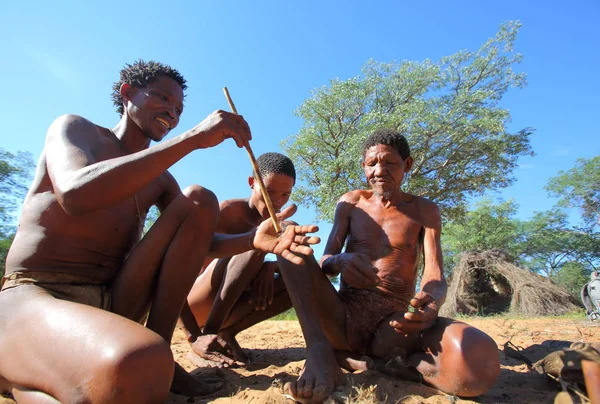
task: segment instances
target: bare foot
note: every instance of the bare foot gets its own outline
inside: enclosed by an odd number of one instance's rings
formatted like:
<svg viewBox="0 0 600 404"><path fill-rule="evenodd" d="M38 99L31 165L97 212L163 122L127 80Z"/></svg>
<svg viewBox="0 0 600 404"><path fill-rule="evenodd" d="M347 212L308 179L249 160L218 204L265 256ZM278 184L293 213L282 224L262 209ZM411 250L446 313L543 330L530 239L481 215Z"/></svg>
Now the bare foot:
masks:
<svg viewBox="0 0 600 404"><path fill-rule="evenodd" d="M403 356L396 356L369 362L369 369L374 369L395 378L416 382L423 383L423 377L419 371L417 370L415 366L409 365Z"/></svg>
<svg viewBox="0 0 600 404"><path fill-rule="evenodd" d="M223 367L229 367L235 365L242 366L243 362L239 362L234 359L234 353L230 345L220 336L214 334L200 335L193 343L190 343L192 350L198 357L196 361L202 359L208 362L202 365L197 364L198 366ZM194 360L192 362L196 364Z"/></svg>
<svg viewBox="0 0 600 404"><path fill-rule="evenodd" d="M360 371L364 371L368 370L372 368L373 361L369 357L353 353L350 351L336 350L335 353L336 360L339 366L344 369L350 372Z"/></svg>
<svg viewBox="0 0 600 404"><path fill-rule="evenodd" d="M196 377L190 374L177 363L175 363L175 370L171 388L173 393L190 397L202 396L211 394L223 388L224 384L221 379L212 377L210 378L205 377L205 378Z"/></svg>
<svg viewBox="0 0 600 404"><path fill-rule="evenodd" d="M284 387L284 391L292 396L298 401L305 403L321 403L337 388L344 384L345 379L341 370L336 361L334 353L330 346L325 346L319 345L312 348L308 351L305 365L297 381L292 383L288 382Z"/></svg>

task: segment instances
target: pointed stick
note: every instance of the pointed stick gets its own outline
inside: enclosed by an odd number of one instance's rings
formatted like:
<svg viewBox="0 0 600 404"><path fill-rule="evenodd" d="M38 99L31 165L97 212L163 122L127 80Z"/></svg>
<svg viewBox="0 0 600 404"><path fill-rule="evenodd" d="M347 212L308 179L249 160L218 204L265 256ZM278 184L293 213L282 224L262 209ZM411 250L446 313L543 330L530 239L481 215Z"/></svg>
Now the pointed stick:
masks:
<svg viewBox="0 0 600 404"><path fill-rule="evenodd" d="M281 233L281 228L276 216L271 200L266 189L259 171L258 165L251 148L249 142L246 146L246 150L250 158L254 173L254 177L258 182L261 193L266 204L267 208L275 229L277 233ZM230 107L233 113L238 114L237 110L231 98L227 87L224 87L223 90Z"/></svg>

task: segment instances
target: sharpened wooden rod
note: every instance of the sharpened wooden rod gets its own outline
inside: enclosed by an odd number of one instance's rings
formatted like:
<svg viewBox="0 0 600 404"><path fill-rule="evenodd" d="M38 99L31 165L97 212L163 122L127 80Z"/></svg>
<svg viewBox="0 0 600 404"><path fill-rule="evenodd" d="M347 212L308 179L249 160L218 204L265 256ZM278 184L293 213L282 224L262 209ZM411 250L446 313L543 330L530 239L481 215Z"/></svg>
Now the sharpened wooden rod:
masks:
<svg viewBox="0 0 600 404"><path fill-rule="evenodd" d="M267 208L275 229L277 233L281 233L281 228L276 216L271 200L266 189L259 171L258 165L249 143L246 146L246 150L250 158L254 173L254 177L258 182L261 193L266 204ZM231 98L227 87L224 87L223 90L230 107L233 113L238 114L237 110Z"/></svg>

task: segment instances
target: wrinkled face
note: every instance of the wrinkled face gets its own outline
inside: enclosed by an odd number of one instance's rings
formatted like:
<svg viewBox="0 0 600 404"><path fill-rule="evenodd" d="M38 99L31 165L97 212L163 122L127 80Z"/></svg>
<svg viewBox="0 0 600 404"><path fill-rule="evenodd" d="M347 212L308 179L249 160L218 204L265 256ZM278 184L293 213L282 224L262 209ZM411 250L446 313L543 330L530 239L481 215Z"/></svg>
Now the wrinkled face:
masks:
<svg viewBox="0 0 600 404"><path fill-rule="evenodd" d="M409 171L412 166L412 157L408 156L405 161L393 146L378 144L366 150L362 166L367 180L375 194L384 198L390 200L399 189L403 181L405 174Z"/></svg>
<svg viewBox="0 0 600 404"><path fill-rule="evenodd" d="M262 178L274 208L275 212L279 212L284 205L288 202L294 185L294 179L291 177L284 174L268 174ZM252 189L251 199L261 216L266 219L270 216L264 200L260 191L260 187L257 181L253 177L249 177L249 184Z"/></svg>
<svg viewBox="0 0 600 404"><path fill-rule="evenodd" d="M124 101L126 112L139 128L151 139L155 141L160 141L168 134L170 130L176 127L183 109L183 104L184 94L182 88L176 81L169 77L165 76L160 76L154 81L143 88L139 88L128 85L123 85L121 91Z"/></svg>

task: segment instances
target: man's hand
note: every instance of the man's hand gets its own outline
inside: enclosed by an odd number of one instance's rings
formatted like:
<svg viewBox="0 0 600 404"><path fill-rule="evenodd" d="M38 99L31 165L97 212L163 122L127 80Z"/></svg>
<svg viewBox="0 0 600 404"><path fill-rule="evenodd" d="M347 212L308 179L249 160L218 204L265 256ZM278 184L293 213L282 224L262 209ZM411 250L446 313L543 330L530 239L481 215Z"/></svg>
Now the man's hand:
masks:
<svg viewBox="0 0 600 404"><path fill-rule="evenodd" d="M301 265L305 262L302 257L295 254L306 255L312 255L314 252L310 246L320 242L320 238L315 236L306 236L307 233L313 233L319 230L317 225L307 225L301 226L294 223L282 223L282 234L277 234L271 219L267 219L260 224L256 230L252 243L253 247L264 252L271 253L279 255L297 265ZM293 215L297 209L296 205L292 205L282 211L278 215L281 219L285 219Z"/></svg>
<svg viewBox="0 0 600 404"><path fill-rule="evenodd" d="M390 325L399 333L404 335L417 334L433 326L436 322L438 315L439 308L437 303L430 294L420 291L411 299L410 304L415 310L414 312L405 312L403 318L390 321Z"/></svg>
<svg viewBox="0 0 600 404"><path fill-rule="evenodd" d="M241 115L236 114L220 110L217 110L209 115L199 124L188 132L196 141L196 148L206 148L213 147L223 142L226 139L233 138L239 148L247 146L252 138L249 126Z"/></svg>
<svg viewBox="0 0 600 404"><path fill-rule="evenodd" d="M277 267L277 262L265 262L255 279L252 281L250 303L255 303L255 310L265 310L267 306L272 304L274 288L274 273Z"/></svg>
<svg viewBox="0 0 600 404"><path fill-rule="evenodd" d="M333 266L341 275L345 283L354 288L370 288L379 285L381 281L377 274L378 270L372 263L368 255L360 253L343 253L335 256Z"/></svg>
<svg viewBox="0 0 600 404"><path fill-rule="evenodd" d="M241 364L233 359L233 353L228 343L219 336L214 334L200 335L195 341L191 342L190 343L192 350L202 358L215 363L219 367L228 367L235 364L239 365Z"/></svg>

